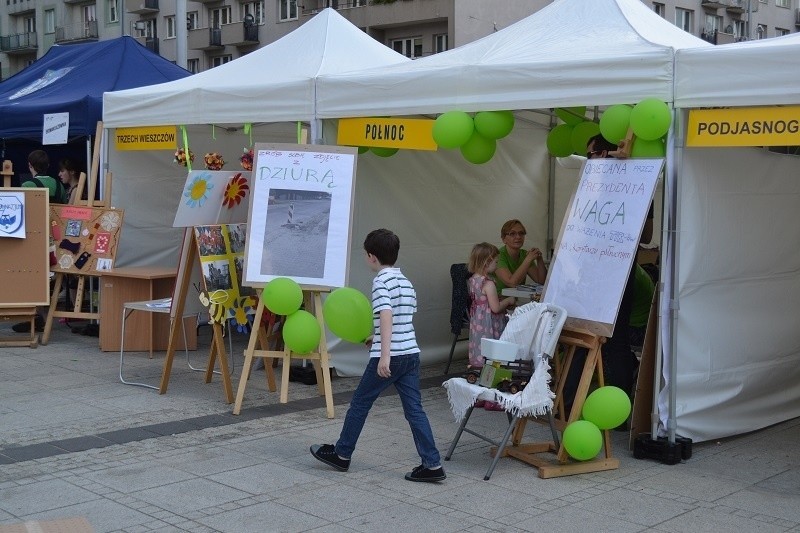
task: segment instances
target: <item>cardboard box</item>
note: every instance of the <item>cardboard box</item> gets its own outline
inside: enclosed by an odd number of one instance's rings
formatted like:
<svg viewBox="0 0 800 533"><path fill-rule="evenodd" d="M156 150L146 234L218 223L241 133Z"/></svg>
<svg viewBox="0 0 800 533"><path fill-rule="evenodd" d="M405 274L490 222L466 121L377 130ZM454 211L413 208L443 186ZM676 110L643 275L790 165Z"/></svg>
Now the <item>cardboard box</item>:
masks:
<svg viewBox="0 0 800 533"><path fill-rule="evenodd" d="M54 520L40 521L29 521L22 523L6 525L0 525L0 533L93 533L94 531L89 522L84 517L73 517Z"/></svg>

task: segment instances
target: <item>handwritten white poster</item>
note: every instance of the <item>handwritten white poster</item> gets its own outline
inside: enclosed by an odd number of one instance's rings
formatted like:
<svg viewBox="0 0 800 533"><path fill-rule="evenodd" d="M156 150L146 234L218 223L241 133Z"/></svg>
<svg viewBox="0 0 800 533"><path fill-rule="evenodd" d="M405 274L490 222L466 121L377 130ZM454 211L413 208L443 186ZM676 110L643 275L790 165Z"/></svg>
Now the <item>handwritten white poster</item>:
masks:
<svg viewBox="0 0 800 533"><path fill-rule="evenodd" d="M626 281L637 252L639 240L650 206L664 159L595 159L586 161L581 173L581 177L562 226L542 300L566 308L569 318L598 323L599 328L590 328L606 336L611 336Z"/></svg>
<svg viewBox="0 0 800 533"><path fill-rule="evenodd" d="M194 170L188 174L181 195L172 227L189 227L203 225L220 224L243 223L247 221L248 198L250 187L251 173L247 171L224 171Z"/></svg>
<svg viewBox="0 0 800 533"><path fill-rule="evenodd" d="M69 120L69 113L53 113L44 115L43 126L42 145L51 145L66 144L68 140Z"/></svg>
<svg viewBox="0 0 800 533"><path fill-rule="evenodd" d="M289 277L301 285L329 287L346 286L347 280L357 149L337 146L276 144L256 144L246 243L244 286L260 286L277 277Z"/></svg>
<svg viewBox="0 0 800 533"><path fill-rule="evenodd" d="M6 192L0 194L0 237L22 238L26 238L25 213L25 194L21 192Z"/></svg>

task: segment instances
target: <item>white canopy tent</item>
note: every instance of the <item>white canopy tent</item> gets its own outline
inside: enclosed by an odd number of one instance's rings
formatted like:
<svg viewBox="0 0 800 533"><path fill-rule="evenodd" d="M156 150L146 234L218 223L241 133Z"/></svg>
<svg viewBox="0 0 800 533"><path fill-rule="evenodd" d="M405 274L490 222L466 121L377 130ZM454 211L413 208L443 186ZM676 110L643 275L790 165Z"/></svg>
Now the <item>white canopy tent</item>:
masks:
<svg viewBox="0 0 800 533"><path fill-rule="evenodd" d="M405 64L340 74L321 75L317 82L317 116L324 118L371 115L378 109L384 115L410 115L459 109L464 111L536 109L569 106L629 103L652 97L671 102L673 95L673 70L675 50L712 45L679 29L656 14L639 0L558 0L523 20L477 41Z"/></svg>

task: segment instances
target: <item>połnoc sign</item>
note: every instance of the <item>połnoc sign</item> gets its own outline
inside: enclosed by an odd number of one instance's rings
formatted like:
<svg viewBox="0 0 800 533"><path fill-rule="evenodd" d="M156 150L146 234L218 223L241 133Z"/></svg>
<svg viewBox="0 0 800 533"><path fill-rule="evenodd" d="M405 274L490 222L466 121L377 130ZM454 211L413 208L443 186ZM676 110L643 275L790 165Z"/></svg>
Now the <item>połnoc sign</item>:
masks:
<svg viewBox="0 0 800 533"><path fill-rule="evenodd" d="M688 147L776 146L800 145L800 106L786 106L784 107L764 107L717 109L694 109L689 112L687 139Z"/></svg>
<svg viewBox="0 0 800 533"><path fill-rule="evenodd" d="M426 119L375 118L348 118L339 120L337 145L349 146L378 147L435 151L438 147L433 139L432 132L434 120Z"/></svg>

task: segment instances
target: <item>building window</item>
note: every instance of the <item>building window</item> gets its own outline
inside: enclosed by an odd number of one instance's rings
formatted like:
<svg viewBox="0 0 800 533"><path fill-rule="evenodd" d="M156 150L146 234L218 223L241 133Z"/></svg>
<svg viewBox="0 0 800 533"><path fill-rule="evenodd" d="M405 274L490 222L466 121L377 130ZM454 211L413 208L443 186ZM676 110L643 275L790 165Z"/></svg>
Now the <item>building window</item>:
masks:
<svg viewBox="0 0 800 533"><path fill-rule="evenodd" d="M658 3L654 2L653 5L654 12L658 15L663 18L666 18L666 13L665 4L661 3Z"/></svg>
<svg viewBox="0 0 800 533"><path fill-rule="evenodd" d="M211 9L209 13L210 17L210 27L215 28L221 28L222 25L231 24L231 6L223 6L223 7Z"/></svg>
<svg viewBox="0 0 800 533"><path fill-rule="evenodd" d="M733 26L733 30L734 36L737 41L742 40L747 37L746 32L746 26L745 21L739 20L735 20Z"/></svg>
<svg viewBox="0 0 800 533"><path fill-rule="evenodd" d="M26 17L23 22L24 22L25 33L35 33L36 31L36 21L35 16L31 16L33 17Z"/></svg>
<svg viewBox="0 0 800 533"><path fill-rule="evenodd" d="M687 32L692 33L694 32L693 15L693 11L680 8L676 8L676 14L675 25Z"/></svg>
<svg viewBox="0 0 800 533"><path fill-rule="evenodd" d="M187 62L187 70L192 73L198 73L199 71L199 59L194 58L196 59L188 59Z"/></svg>
<svg viewBox="0 0 800 533"><path fill-rule="evenodd" d="M786 8L790 8L790 0L776 0L776 6Z"/></svg>
<svg viewBox="0 0 800 533"><path fill-rule="evenodd" d="M172 38L176 37L175 16L165 16L166 28L166 38Z"/></svg>
<svg viewBox="0 0 800 533"><path fill-rule="evenodd" d="M55 33L55 9L49 9L44 11L43 15L44 29L45 34L50 34Z"/></svg>
<svg viewBox="0 0 800 533"><path fill-rule="evenodd" d="M119 22L117 4L117 0L107 0L107 21L110 23L114 23Z"/></svg>
<svg viewBox="0 0 800 533"><path fill-rule="evenodd" d="M438 53L446 51L448 48L448 43L447 34L441 34L437 35L434 35L433 40L433 49L434 53Z"/></svg>
<svg viewBox="0 0 800 533"><path fill-rule="evenodd" d="M154 19L147 19L133 22L134 33L135 31L135 37L139 37L152 38L157 36L156 28L156 24Z"/></svg>
<svg viewBox="0 0 800 533"><path fill-rule="evenodd" d="M190 30L197 29L198 27L199 16L197 11L187 12L187 29Z"/></svg>
<svg viewBox="0 0 800 533"><path fill-rule="evenodd" d="M282 21L295 20L298 16L297 4L297 0L279 0L279 20Z"/></svg>
<svg viewBox="0 0 800 533"><path fill-rule="evenodd" d="M422 37L412 38L396 39L391 41L391 48L397 52L402 54L412 59L417 58L422 56Z"/></svg>
<svg viewBox="0 0 800 533"><path fill-rule="evenodd" d="M712 35L716 32L721 30L722 22L722 18L721 16L706 14L705 17L705 25L704 30L707 35Z"/></svg>
<svg viewBox="0 0 800 533"><path fill-rule="evenodd" d="M254 19L256 24L265 24L264 8L264 4L263 0L255 2L247 2L242 4L241 16L242 21L247 15L251 15Z"/></svg>
<svg viewBox="0 0 800 533"><path fill-rule="evenodd" d="M790 30L776 27L776 37L780 36L784 36L789 34L790 32Z"/></svg>
<svg viewBox="0 0 800 533"><path fill-rule="evenodd" d="M231 61L232 61L232 56L230 55L224 55L222 56L218 56L211 58L212 62L212 68L215 67L222 65Z"/></svg>

